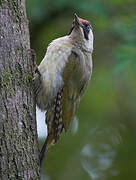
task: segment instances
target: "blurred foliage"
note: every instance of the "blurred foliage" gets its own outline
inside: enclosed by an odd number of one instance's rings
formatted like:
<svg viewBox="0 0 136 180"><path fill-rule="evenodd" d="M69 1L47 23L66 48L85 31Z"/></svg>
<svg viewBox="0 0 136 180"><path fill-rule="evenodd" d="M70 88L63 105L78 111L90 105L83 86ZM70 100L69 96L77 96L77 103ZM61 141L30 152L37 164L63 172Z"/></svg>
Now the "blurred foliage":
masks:
<svg viewBox="0 0 136 180"><path fill-rule="evenodd" d="M27 0L27 13L29 17L31 40L31 46L36 51L37 57L37 63L39 64L45 54L48 44L55 38L66 35L68 32L72 22L74 11L81 17L89 20L93 26L95 39L94 44L93 62L94 66L91 82L85 95L81 102L77 116L80 124L74 123L68 133L64 133L60 141L53 147L49 151L44 166L43 175L43 179L50 180L78 180L88 180L92 179L103 180L113 180L111 179L121 180L136 179L136 173L135 169L136 165L136 145L135 141L136 137L136 79L135 81L136 73L136 0L82 0ZM78 131L74 134L72 129L74 128L75 124L78 126Z"/></svg>

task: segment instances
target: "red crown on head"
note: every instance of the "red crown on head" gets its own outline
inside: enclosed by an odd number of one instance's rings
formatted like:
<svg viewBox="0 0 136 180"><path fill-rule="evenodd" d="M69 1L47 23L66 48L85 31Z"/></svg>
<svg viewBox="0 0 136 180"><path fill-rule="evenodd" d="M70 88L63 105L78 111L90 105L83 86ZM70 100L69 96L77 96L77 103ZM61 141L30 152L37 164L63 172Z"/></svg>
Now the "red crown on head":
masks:
<svg viewBox="0 0 136 180"><path fill-rule="evenodd" d="M81 18L78 17L79 21L81 21L83 23L89 23L90 25L90 22ZM75 22L75 19L72 21Z"/></svg>
<svg viewBox="0 0 136 180"><path fill-rule="evenodd" d="M90 22L81 18L77 18L82 22L87 23L88 23Z"/></svg>

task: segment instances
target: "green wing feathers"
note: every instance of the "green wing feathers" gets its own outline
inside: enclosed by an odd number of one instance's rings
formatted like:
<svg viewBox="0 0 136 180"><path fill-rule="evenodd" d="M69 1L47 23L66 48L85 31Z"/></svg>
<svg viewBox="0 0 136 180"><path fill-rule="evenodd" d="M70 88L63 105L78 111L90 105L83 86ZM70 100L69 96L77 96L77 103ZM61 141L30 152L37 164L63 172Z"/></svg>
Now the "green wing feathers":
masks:
<svg viewBox="0 0 136 180"><path fill-rule="evenodd" d="M76 52L72 52L68 59L67 63L63 71L62 78L63 76L63 86L59 91L54 101L54 105L49 109L48 110L46 114L46 120L48 131L48 135L44 145L41 152L41 163L44 156L44 154L47 150L50 145L57 142L62 132L63 128L67 131L75 115L75 114L80 102L80 99L88 83L88 81L89 77L85 78L84 74L86 69L84 59L82 53L80 55Z"/></svg>
<svg viewBox="0 0 136 180"><path fill-rule="evenodd" d="M63 78L64 84L62 100L62 117L65 131L68 129L75 115L75 114L80 102L80 90L83 85L81 79L82 81L83 72L82 59L80 59L77 53L73 53L72 51L72 53L69 57L69 59L63 73ZM80 57L82 57L81 55Z"/></svg>

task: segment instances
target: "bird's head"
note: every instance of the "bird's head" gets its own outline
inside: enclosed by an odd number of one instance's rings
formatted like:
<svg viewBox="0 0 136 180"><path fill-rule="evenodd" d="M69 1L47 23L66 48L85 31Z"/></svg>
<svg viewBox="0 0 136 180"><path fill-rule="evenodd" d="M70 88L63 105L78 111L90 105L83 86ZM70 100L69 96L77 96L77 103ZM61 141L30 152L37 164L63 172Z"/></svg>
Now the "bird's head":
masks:
<svg viewBox="0 0 136 180"><path fill-rule="evenodd" d="M83 43L81 44L85 46L85 48L93 50L93 36L92 27L89 21L79 18L76 14L75 12L74 17L74 19L72 25L72 26L68 35L78 43Z"/></svg>

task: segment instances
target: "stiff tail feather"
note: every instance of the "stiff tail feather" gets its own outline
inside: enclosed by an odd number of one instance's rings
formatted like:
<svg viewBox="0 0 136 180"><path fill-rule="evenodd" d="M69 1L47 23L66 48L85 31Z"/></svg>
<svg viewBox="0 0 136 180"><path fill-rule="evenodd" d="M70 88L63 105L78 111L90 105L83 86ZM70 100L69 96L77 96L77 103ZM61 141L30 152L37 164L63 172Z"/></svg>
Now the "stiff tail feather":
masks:
<svg viewBox="0 0 136 180"><path fill-rule="evenodd" d="M49 147L50 147L52 143L55 144L58 140L62 132L63 128L62 111L61 99L63 90L61 89L58 93L56 98L54 102L54 106L47 111L46 114L46 121L48 133L47 137L43 146L40 153L40 168L44 159L45 159L46 153L47 152Z"/></svg>
<svg viewBox="0 0 136 180"><path fill-rule="evenodd" d="M46 157L46 154L49 148L52 143L52 139L51 136L48 135L41 150L40 153L40 168L41 166L43 161Z"/></svg>

